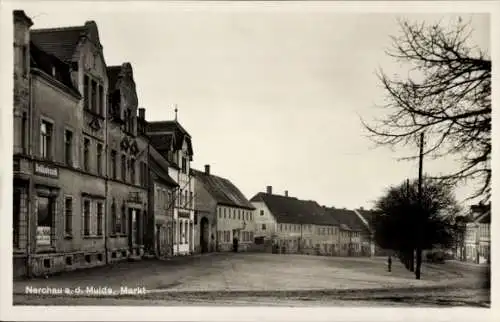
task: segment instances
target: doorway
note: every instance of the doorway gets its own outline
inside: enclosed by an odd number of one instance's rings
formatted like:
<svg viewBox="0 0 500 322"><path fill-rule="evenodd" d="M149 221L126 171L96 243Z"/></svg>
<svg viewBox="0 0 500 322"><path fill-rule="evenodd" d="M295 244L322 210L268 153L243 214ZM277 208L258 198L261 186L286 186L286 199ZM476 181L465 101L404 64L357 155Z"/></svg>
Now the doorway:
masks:
<svg viewBox="0 0 500 322"><path fill-rule="evenodd" d="M200 222L200 240L201 252L204 253L208 252L209 248L208 246L209 242L209 222L207 218L203 217Z"/></svg>

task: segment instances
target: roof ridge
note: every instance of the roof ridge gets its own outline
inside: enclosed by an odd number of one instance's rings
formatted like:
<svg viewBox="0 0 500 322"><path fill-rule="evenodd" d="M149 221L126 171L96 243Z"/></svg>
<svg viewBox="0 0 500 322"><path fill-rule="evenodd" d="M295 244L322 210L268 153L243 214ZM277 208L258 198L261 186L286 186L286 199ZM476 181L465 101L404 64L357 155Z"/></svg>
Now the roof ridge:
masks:
<svg viewBox="0 0 500 322"><path fill-rule="evenodd" d="M31 29L30 32L36 32L34 33L45 32L51 32L68 31L72 31L81 29L82 31L86 29L85 25L80 25L82 26L75 26L59 27L47 28Z"/></svg>

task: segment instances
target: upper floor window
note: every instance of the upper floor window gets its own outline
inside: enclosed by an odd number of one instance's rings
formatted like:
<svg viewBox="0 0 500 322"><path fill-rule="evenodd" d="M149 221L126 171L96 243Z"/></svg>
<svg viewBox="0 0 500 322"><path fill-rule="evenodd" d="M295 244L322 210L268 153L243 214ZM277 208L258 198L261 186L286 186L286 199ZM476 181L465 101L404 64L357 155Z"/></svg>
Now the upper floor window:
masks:
<svg viewBox="0 0 500 322"><path fill-rule="evenodd" d="M124 113L125 131L131 133L133 132L134 116L133 118L132 112L129 108L125 109Z"/></svg>
<svg viewBox="0 0 500 322"><path fill-rule="evenodd" d="M264 216L264 210L260 210L260 216Z"/></svg>
<svg viewBox="0 0 500 322"><path fill-rule="evenodd" d="M103 86L98 80L93 79L87 75L84 75L84 90L83 94L84 102L84 108L95 113L99 115L104 115L104 111L105 97Z"/></svg>
<svg viewBox="0 0 500 322"><path fill-rule="evenodd" d="M98 175L102 175L102 163L103 145L101 144L97 144L97 155L96 159L97 167L97 171Z"/></svg>
<svg viewBox="0 0 500 322"><path fill-rule="evenodd" d="M126 156L124 155L122 155L121 160L121 178L124 182L126 179L126 166L127 168Z"/></svg>
<svg viewBox="0 0 500 322"><path fill-rule="evenodd" d="M72 166L72 160L73 142L73 134L71 131L67 130L65 132L65 163L68 165Z"/></svg>
<svg viewBox="0 0 500 322"><path fill-rule="evenodd" d="M90 150L89 152L90 146L90 141L88 138L84 138L84 144L83 163L83 167L85 171L89 171L89 165L90 159L89 161L90 155Z"/></svg>
<svg viewBox="0 0 500 322"><path fill-rule="evenodd" d="M97 87L97 83L95 80L91 80L91 91L90 95L91 101L91 110L96 113L99 113L99 108L98 103L99 101L97 95L98 92Z"/></svg>
<svg viewBox="0 0 500 322"><path fill-rule="evenodd" d="M130 162L130 180L132 184L135 184L136 182L136 168L135 170L136 164L135 159L131 159Z"/></svg>
<svg viewBox="0 0 500 322"><path fill-rule="evenodd" d="M89 97L89 83L90 79L89 79L88 75L84 75L84 109L89 110L90 110Z"/></svg>
<svg viewBox="0 0 500 322"><path fill-rule="evenodd" d="M105 112L105 99L104 90L103 86L99 85L98 87L99 105L99 114L103 116L104 116Z"/></svg>
<svg viewBox="0 0 500 322"><path fill-rule="evenodd" d="M111 153L111 175L112 179L116 179L117 175L117 170L116 165L117 159L116 161L117 154L116 150L112 150Z"/></svg>
<svg viewBox="0 0 500 322"><path fill-rule="evenodd" d="M40 134L40 147L41 157L44 159L51 159L52 157L52 142L53 126L52 124L48 122L43 120L41 123Z"/></svg>

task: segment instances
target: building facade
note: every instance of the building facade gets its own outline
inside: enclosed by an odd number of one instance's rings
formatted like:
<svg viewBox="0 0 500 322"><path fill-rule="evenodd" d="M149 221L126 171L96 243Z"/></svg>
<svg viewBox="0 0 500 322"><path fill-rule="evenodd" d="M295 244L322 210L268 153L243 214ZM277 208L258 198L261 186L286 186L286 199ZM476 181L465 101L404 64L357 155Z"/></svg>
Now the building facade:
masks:
<svg viewBox="0 0 500 322"><path fill-rule="evenodd" d="M331 207L333 208L325 208L330 215L336 219L340 223L339 242L339 248L336 254L342 256L369 256L369 246L367 247L365 238L362 237L366 234L366 228L363 222L359 217L356 211L344 208L340 209Z"/></svg>
<svg viewBox="0 0 500 322"><path fill-rule="evenodd" d="M177 122L177 118L173 121L166 121L148 122L147 127L147 134L153 147L162 155L166 158L169 163L168 175L178 184L174 197L173 255L188 255L194 253L194 183L190 165L193 158L193 151L190 134Z"/></svg>
<svg viewBox="0 0 500 322"><path fill-rule="evenodd" d="M111 261L118 260L122 257L137 259L141 258L144 253L144 241L145 227L148 209L148 184L147 180L148 158L148 146L149 142L145 130L145 109L138 109L138 101L131 63L124 63L120 66L111 66L107 67L109 90L107 97L109 115L106 119L107 150L106 148L107 179L106 188L109 235L107 248Z"/></svg>
<svg viewBox="0 0 500 322"><path fill-rule="evenodd" d="M30 29L32 22L22 11L14 11L14 171L13 220L14 270L18 275L42 275L62 271L103 265L120 259L141 257L143 252L143 237L142 218L147 212L147 186L143 182L147 167L147 140L143 117L137 115L137 98L130 64L121 65L117 81L109 85L107 69L96 23L88 20L83 26L45 29ZM126 161L119 164L119 158Z"/></svg>
<svg viewBox="0 0 500 322"><path fill-rule="evenodd" d="M254 208L252 205L235 185L227 179L214 175L210 173L210 166L206 164L204 173L203 171L193 170L195 181L195 192L196 216L197 218L195 228L195 250L199 252L222 251L231 251L235 242L238 244L238 251L245 251L250 250L254 242L255 225L254 222Z"/></svg>
<svg viewBox="0 0 500 322"><path fill-rule="evenodd" d="M272 244L273 252L288 253L299 253L323 255L334 255L339 246L339 223L331 216L327 213L325 209L315 202L311 201L301 200L294 197L289 197L286 191L284 196L273 194L271 186L268 186L266 192L261 192L257 194L250 200L255 208L256 244Z"/></svg>
<svg viewBox="0 0 500 322"><path fill-rule="evenodd" d="M173 233L174 223L174 198L178 185L168 174L169 163L161 154L152 147L149 147L149 189L148 193L149 197L149 212L145 225L146 230L145 237L145 243L146 253L153 255L157 258L169 257L173 255L173 249L174 237Z"/></svg>

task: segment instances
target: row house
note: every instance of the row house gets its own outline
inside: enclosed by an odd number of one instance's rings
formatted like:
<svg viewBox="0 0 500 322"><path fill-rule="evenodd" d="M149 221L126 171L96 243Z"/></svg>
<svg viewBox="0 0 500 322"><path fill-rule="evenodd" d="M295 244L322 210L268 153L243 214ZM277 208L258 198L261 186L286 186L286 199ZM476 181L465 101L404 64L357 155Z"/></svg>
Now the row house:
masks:
<svg viewBox="0 0 500 322"><path fill-rule="evenodd" d="M108 106L106 120L106 139L107 143L106 148L107 180L106 189L109 235L107 249L112 261L125 257L139 260L144 255L144 239L146 219L148 215L148 151L149 141L146 134L145 108L138 108L138 100L132 66L127 62L119 66L107 66L107 71L109 92L107 96ZM91 104L85 103L88 109L92 109ZM88 86L93 86L92 80Z"/></svg>
<svg viewBox="0 0 500 322"><path fill-rule="evenodd" d="M190 164L193 159L193 151L190 134L185 130L177 120L177 115L174 121L164 121L148 122L146 132L148 136L151 146L163 156L168 163L168 174L175 182L178 186L175 191L173 199L173 220L172 241L173 239L172 252L173 255L188 255L194 252L194 182Z"/></svg>
<svg viewBox="0 0 500 322"><path fill-rule="evenodd" d="M146 254L159 258L169 257L173 255L174 236L173 232L174 226L174 199L176 190L179 186L176 181L171 178L168 173L169 164L165 157L160 154L157 150L150 146L149 151L149 174L148 179L150 183L148 192L149 206L149 215L146 219L145 228L146 228L145 237L145 244Z"/></svg>
<svg viewBox="0 0 500 322"><path fill-rule="evenodd" d="M288 196L288 192L285 192L285 196L273 194L271 186L268 186L266 192L257 193L250 201L256 209L255 214L255 242L258 244L272 243L274 250L284 253L303 253L323 255L331 255L335 254L339 246L339 223L322 207L314 201L307 201Z"/></svg>
<svg viewBox="0 0 500 322"><path fill-rule="evenodd" d="M363 247L362 236L365 230L365 226L354 210L347 209L327 208L324 209L339 223L339 247L335 254L342 256L369 256L369 253L366 253L366 249Z"/></svg>
<svg viewBox="0 0 500 322"><path fill-rule="evenodd" d="M192 170L194 176L195 186L195 252L199 252L228 251L232 249L233 243L237 243L239 250L245 251L250 249L254 241L255 224L254 223L254 208L243 194L230 180L214 175L210 173L210 165L205 165L205 171Z"/></svg>
<svg viewBox="0 0 500 322"><path fill-rule="evenodd" d="M144 121L137 114L137 100L130 63L120 66L116 81L110 82L96 23L90 20L81 26L45 29L31 29L32 22L23 11L14 11L14 123L13 242L14 272L19 275L41 275L59 271L103 265L118 259L141 256L143 250L142 219L147 209L147 188L141 175L147 167L147 153L143 153L148 143L144 130ZM138 123L143 130L137 131Z"/></svg>

